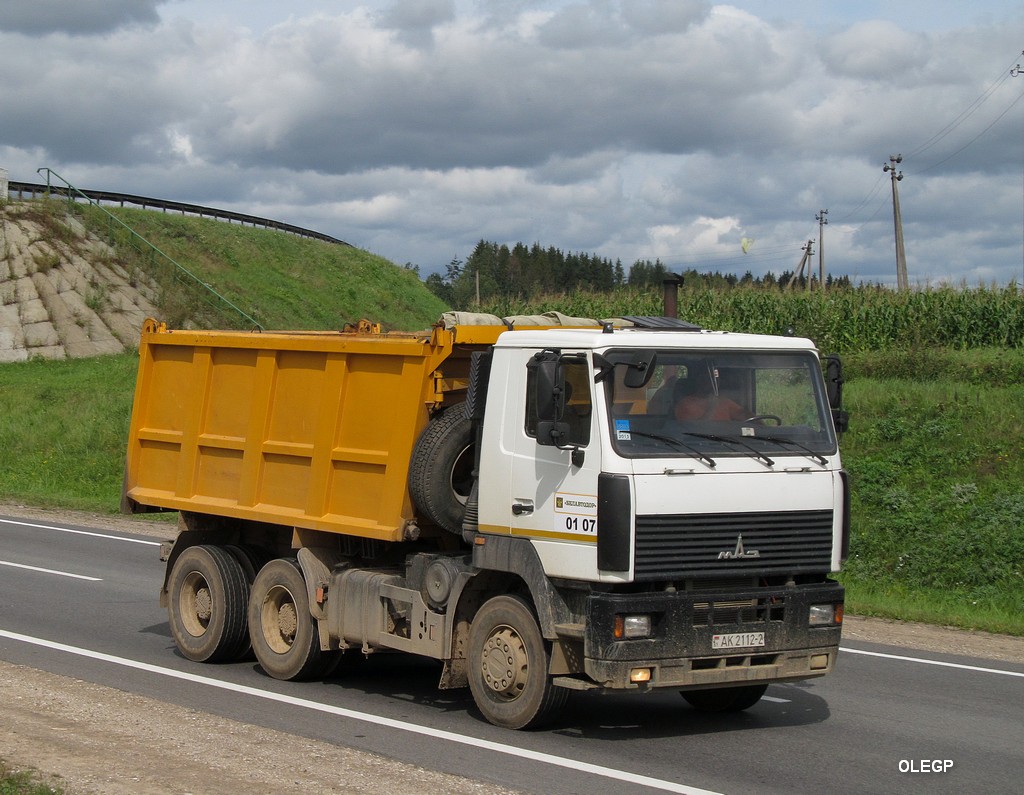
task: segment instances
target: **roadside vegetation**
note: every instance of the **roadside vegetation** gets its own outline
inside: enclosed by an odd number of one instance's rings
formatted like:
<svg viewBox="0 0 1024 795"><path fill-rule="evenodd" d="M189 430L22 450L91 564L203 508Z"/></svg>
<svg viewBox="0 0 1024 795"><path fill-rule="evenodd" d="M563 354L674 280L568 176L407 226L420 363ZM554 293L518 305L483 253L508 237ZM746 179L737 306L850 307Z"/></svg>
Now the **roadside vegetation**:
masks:
<svg viewBox="0 0 1024 795"><path fill-rule="evenodd" d="M841 578L848 589L848 607L855 613L980 628L1019 635L1024 633L1024 472L1024 350L934 351L920 357L875 353L849 357L846 402L851 415L851 430L843 438L843 460L851 475L853 524L850 555Z"/></svg>
<svg viewBox="0 0 1024 795"><path fill-rule="evenodd" d="M972 289L944 286L899 292L875 286L835 287L826 291L784 290L776 286L690 287L685 283L678 296L678 316L707 328L770 334L785 334L789 328L799 335L813 339L822 352L837 352L844 355L882 351L903 355L903 359L915 358L925 365L932 360L940 368L948 365L943 350L1018 349L1024 346L1024 292L1013 285L1006 287L989 286ZM572 315L599 318L621 314L662 315L662 292L660 284L642 289L626 287L612 293L579 293L544 296L531 302L503 298L483 307L499 315L526 314L555 310ZM992 367L997 354L989 353L979 366Z"/></svg>
<svg viewBox="0 0 1024 795"><path fill-rule="evenodd" d="M679 295L680 316L706 327L768 333L794 332L814 339L823 353L840 352L846 361L846 405L852 417L843 441L843 457L853 485L852 538L849 559L842 576L851 612L1024 635L1024 419L1024 295L1015 287L921 289L902 294L874 287L839 287L824 293L732 286L726 288L684 288ZM125 446L137 360L132 354L91 359L0 364L0 501L114 513L119 504ZM324 264L305 246L344 248L290 238L280 233L140 211L144 235L208 279L248 297L267 296L261 310L269 328L339 328L338 319L385 319L398 328L426 328L446 307L436 299L379 297L409 282L410 293L426 291L411 273L387 264L385 281L376 263L324 281L317 270L345 267ZM554 310L588 317L661 314L661 286L545 297L531 302L496 301L479 309L501 315ZM352 309L322 308L324 293L343 289ZM264 261L272 275L253 288Z"/></svg>
<svg viewBox="0 0 1024 795"><path fill-rule="evenodd" d="M54 361L40 360L0 365L0 500L43 506L113 513L118 510L125 450L138 358L133 354Z"/></svg>
<svg viewBox="0 0 1024 795"><path fill-rule="evenodd" d="M0 795L62 795L64 791L60 788L56 789L43 782L37 772L29 770L15 770L10 768L0 759Z"/></svg>

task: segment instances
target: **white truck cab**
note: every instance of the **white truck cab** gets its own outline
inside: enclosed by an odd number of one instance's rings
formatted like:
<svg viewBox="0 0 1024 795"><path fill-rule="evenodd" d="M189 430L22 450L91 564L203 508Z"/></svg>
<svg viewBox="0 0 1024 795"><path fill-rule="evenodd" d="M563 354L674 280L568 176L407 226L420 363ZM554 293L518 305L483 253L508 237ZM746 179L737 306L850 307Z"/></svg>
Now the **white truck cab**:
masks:
<svg viewBox="0 0 1024 795"><path fill-rule="evenodd" d="M679 687L696 702L740 710L757 700L767 683L827 674L835 664L843 606L843 588L827 577L843 563L848 537L848 484L839 456L836 427L845 428L845 415L826 386L818 353L808 339L702 331L679 323L663 328L616 328L609 324L602 329L559 329L505 332L493 348L479 447L478 520L474 561L479 567L500 568L499 556L530 560L554 586L533 597L543 633L570 663L556 685L580 688Z"/></svg>

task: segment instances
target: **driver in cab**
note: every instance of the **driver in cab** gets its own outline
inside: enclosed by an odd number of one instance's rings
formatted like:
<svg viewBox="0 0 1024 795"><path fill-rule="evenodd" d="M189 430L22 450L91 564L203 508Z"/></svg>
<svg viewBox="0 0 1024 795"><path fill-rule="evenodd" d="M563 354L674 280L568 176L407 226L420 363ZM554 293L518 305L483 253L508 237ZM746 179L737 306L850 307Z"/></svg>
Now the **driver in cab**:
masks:
<svg viewBox="0 0 1024 795"><path fill-rule="evenodd" d="M741 421L750 415L743 407L733 400L719 393L717 374L710 366L704 367L689 367L685 377L678 378L673 391L675 419L683 421L703 420L716 421Z"/></svg>

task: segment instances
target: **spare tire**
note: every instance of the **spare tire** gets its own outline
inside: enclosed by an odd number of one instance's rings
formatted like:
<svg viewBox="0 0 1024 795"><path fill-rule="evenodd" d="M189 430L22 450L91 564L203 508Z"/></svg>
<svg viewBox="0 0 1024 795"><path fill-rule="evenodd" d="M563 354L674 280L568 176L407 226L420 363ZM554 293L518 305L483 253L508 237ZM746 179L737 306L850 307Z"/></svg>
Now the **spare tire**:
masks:
<svg viewBox="0 0 1024 795"><path fill-rule="evenodd" d="M466 414L462 404L449 409L432 419L416 443L411 458L408 483L411 498L422 520L461 536L463 515L472 486L475 461L475 441L472 422Z"/></svg>

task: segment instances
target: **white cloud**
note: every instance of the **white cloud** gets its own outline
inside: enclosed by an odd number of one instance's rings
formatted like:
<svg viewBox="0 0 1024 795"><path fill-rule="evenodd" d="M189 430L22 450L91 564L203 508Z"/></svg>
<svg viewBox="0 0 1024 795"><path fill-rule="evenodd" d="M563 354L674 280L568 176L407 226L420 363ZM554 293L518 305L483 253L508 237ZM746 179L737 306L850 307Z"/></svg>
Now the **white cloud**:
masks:
<svg viewBox="0 0 1024 795"><path fill-rule="evenodd" d="M876 21L858 23L843 31L824 40L819 50L824 62L835 76L879 81L883 83L898 83L907 79L907 73L923 68L929 59L928 41L924 35L911 33L890 22Z"/></svg>

